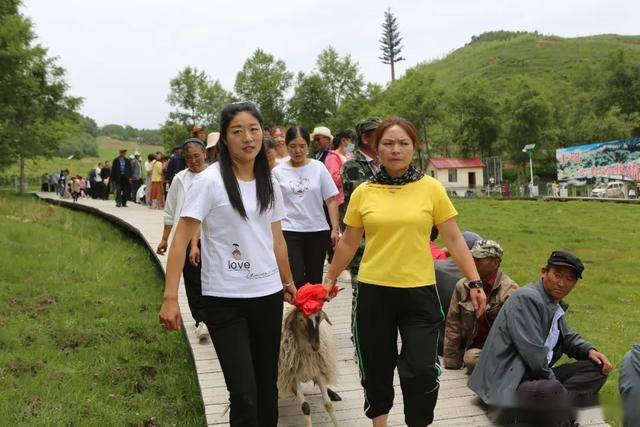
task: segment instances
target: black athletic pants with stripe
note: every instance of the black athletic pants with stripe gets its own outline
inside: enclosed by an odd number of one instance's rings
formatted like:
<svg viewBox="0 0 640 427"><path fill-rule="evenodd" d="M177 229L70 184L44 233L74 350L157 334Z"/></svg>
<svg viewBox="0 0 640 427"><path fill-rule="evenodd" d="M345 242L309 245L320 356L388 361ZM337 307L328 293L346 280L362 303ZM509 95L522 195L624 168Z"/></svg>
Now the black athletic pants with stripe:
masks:
<svg viewBox="0 0 640 427"><path fill-rule="evenodd" d="M282 290L271 295L253 298L228 298L205 296L206 306L202 312L203 320L208 328L218 357L229 394L230 406L230 427L276 427L278 419L278 397L277 380L283 306Z"/></svg>
<svg viewBox="0 0 640 427"><path fill-rule="evenodd" d="M374 285L358 282L353 330L360 371L361 381L365 394L364 408L366 416L372 419L389 412L393 404L394 394L393 381L394 371L397 366L403 395L405 422L409 427L429 425L433 420L433 412L438 397L440 368L437 353L440 327L444 317L436 286L424 286L413 288L398 288ZM399 355L397 349L398 331L402 339L402 347Z"/></svg>

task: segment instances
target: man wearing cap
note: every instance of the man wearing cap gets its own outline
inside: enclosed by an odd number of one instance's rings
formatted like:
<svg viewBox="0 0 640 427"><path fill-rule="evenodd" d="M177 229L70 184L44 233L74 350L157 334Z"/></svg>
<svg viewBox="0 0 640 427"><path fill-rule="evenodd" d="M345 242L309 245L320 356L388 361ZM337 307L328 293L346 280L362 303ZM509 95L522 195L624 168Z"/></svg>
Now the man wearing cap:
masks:
<svg viewBox="0 0 640 427"><path fill-rule="evenodd" d="M169 187L175 175L186 168L185 162L182 156L182 145L177 145L179 146L174 147L170 156L169 161L167 167L165 179L165 187ZM204 140L200 140L200 138L197 139L204 143Z"/></svg>
<svg viewBox="0 0 640 427"><path fill-rule="evenodd" d="M444 366L448 369L460 369L464 364L469 374L473 371L492 325L502 307L512 293L518 289L518 285L508 276L499 270L503 255L503 250L497 242L490 240L478 240L470 250L482 282L484 292L487 297L486 311L480 318L476 318L470 297L469 281L464 277L456 284L447 315L444 337Z"/></svg>
<svg viewBox="0 0 640 427"><path fill-rule="evenodd" d="M125 207L130 194L130 186L132 175L132 168L131 161L126 156L127 149L120 149L119 156L113 160L111 168L111 178L110 178L114 185L115 191L116 207Z"/></svg>
<svg viewBox="0 0 640 427"><path fill-rule="evenodd" d="M195 124L197 125L194 125L191 131L191 137L200 139L203 143L206 143L206 129L204 126L200 124Z"/></svg>
<svg viewBox="0 0 640 427"><path fill-rule="evenodd" d="M333 139L330 129L326 127L315 127L311 135L315 145L316 152L315 159L323 163L331 175L332 179L338 190L338 194L336 198L339 210L344 203L344 195L341 172L343 161L339 154L332 150L330 150ZM330 262L333 255L333 242L328 242L328 261ZM325 203L324 208L325 216L329 224L331 224L329 213Z"/></svg>
<svg viewBox="0 0 640 427"><path fill-rule="evenodd" d="M542 401L547 408L551 405L562 405L566 408L596 404L597 393L604 384L613 367L607 357L570 328L565 316L568 306L563 300L574 288L584 269L583 265L579 258L568 252L554 251L541 271L539 280L515 291L503 306L490 331L479 360L468 382L469 387L487 404L505 408L537 409ZM577 360L577 362L553 366L563 354Z"/></svg>
<svg viewBox="0 0 640 427"><path fill-rule="evenodd" d="M342 186L344 193L344 201L347 207L352 193L360 184L373 178L374 174L379 170L378 162L375 160L377 153L373 134L382 120L377 117L369 117L356 124L356 135L358 148L352 158L347 160L342 167ZM364 235L360 245L349 266L350 270L352 289L352 307L355 302L356 290L358 282L357 277L361 260L364 252Z"/></svg>
<svg viewBox="0 0 640 427"><path fill-rule="evenodd" d="M217 159L217 144L219 140L220 136L220 132L213 132L208 134L206 144L206 157L208 164L213 164Z"/></svg>
<svg viewBox="0 0 640 427"><path fill-rule="evenodd" d="M141 183L142 173L142 166L140 162L140 154L137 150L132 157L131 160L132 173L131 180L131 191L130 200L137 204L136 196L140 187Z"/></svg>

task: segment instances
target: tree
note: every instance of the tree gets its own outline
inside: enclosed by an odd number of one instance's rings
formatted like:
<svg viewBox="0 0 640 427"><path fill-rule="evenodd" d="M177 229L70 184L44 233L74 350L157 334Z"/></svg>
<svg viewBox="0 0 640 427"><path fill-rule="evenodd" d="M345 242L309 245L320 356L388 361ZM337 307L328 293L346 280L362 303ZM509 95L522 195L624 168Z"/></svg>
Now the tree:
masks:
<svg viewBox="0 0 640 427"><path fill-rule="evenodd" d="M38 44L34 44L36 37L32 29L32 22L18 12L19 0L5 0L0 6L0 86L0 168L18 159L20 163L21 183L24 183L24 163L26 159L42 155L51 155L62 140L72 134L82 130L83 124L75 111L81 103L81 99L67 95L68 85L65 80L65 70L57 64L55 59L47 56L47 49Z"/></svg>
<svg viewBox="0 0 640 427"><path fill-rule="evenodd" d="M630 114L636 112L640 112L640 65L636 62L630 61L624 51L620 50L609 56L608 60L603 64L604 84L604 89L601 96L601 110L604 112L608 111L612 106L618 106L622 114Z"/></svg>
<svg viewBox="0 0 640 427"><path fill-rule="evenodd" d="M182 123L178 123L169 119L161 126L159 133L166 153L169 153L176 146L185 141L190 135L190 128L186 126Z"/></svg>
<svg viewBox="0 0 640 427"><path fill-rule="evenodd" d="M392 81L395 81L395 63L406 59L400 55L403 47L401 44L402 40L396 19L390 9L385 10L384 19L382 25L383 33L381 38L379 41L382 54L379 58L383 64L390 65L391 71L391 77Z"/></svg>
<svg viewBox="0 0 640 427"><path fill-rule="evenodd" d="M327 106L332 115L336 114L342 102L346 99L361 95L364 85L364 80L363 76L360 72L358 63L352 61L351 56L347 54L341 59L338 53L333 47L329 46L320 53L316 62L318 73L331 95L331 103Z"/></svg>
<svg viewBox="0 0 640 427"><path fill-rule="evenodd" d="M328 109L332 102L332 96L324 82L319 75L314 73L306 75L301 71L297 77L293 95L289 101L288 115L297 124L299 124L309 129L325 123L331 112Z"/></svg>
<svg viewBox="0 0 640 427"><path fill-rule="evenodd" d="M237 73L234 87L237 94L241 99L255 102L259 107L265 122L273 124L283 124L285 119L285 93L290 86L294 75L287 71L286 64L281 60L276 60L273 55L267 53L260 49L256 49L252 56L246 60L241 71Z"/></svg>
<svg viewBox="0 0 640 427"><path fill-rule="evenodd" d="M483 157L492 155L492 148L498 137L500 127L497 112L497 106L489 95L486 82L482 80L474 80L465 82L454 92L453 112L459 119L459 125L453 139L461 145L461 154L465 156L479 156Z"/></svg>
<svg viewBox="0 0 640 427"><path fill-rule="evenodd" d="M233 96L223 89L219 81L212 81L204 71L200 71L194 67L187 67L170 81L170 92L167 98L167 102L176 109L170 113L169 120L180 124L189 129L196 124L202 124L210 128L217 128L218 113L225 104L231 102Z"/></svg>
<svg viewBox="0 0 640 427"><path fill-rule="evenodd" d="M506 148L511 160L524 165L528 158L527 154L522 152L523 147L528 144L536 144L536 153L538 158L544 157L544 161L539 164L549 167L549 159L552 158L551 167L555 169L555 151L550 146L552 141L548 136L553 127L553 105L537 90L531 87L526 82L521 84L519 92L505 104L505 114L510 116L507 127L506 138Z"/></svg>

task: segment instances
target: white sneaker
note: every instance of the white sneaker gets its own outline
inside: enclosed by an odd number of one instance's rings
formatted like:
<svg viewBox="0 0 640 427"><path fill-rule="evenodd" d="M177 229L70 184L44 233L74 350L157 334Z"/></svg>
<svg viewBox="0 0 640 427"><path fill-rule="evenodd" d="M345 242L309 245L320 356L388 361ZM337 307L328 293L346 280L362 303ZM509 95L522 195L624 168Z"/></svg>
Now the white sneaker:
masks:
<svg viewBox="0 0 640 427"><path fill-rule="evenodd" d="M196 328L195 333L196 336L201 342L209 338L209 332L205 323L204 322L200 322Z"/></svg>

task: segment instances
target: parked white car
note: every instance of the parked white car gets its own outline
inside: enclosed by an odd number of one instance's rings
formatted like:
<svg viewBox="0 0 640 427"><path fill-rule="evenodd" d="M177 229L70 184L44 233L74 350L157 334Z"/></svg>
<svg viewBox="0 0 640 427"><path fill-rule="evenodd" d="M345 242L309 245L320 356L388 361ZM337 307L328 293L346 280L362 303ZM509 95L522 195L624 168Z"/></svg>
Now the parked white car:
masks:
<svg viewBox="0 0 640 427"><path fill-rule="evenodd" d="M605 191L605 197L618 198L625 198L626 195L625 190L625 184L622 182L609 182Z"/></svg>
<svg viewBox="0 0 640 427"><path fill-rule="evenodd" d="M607 189L607 184L603 183L601 183L596 186L596 187L592 189L591 193L591 197L605 197L606 187Z"/></svg>
<svg viewBox="0 0 640 427"><path fill-rule="evenodd" d="M591 197L596 197L619 198L625 198L625 183L617 181L611 182L598 184L591 192Z"/></svg>

